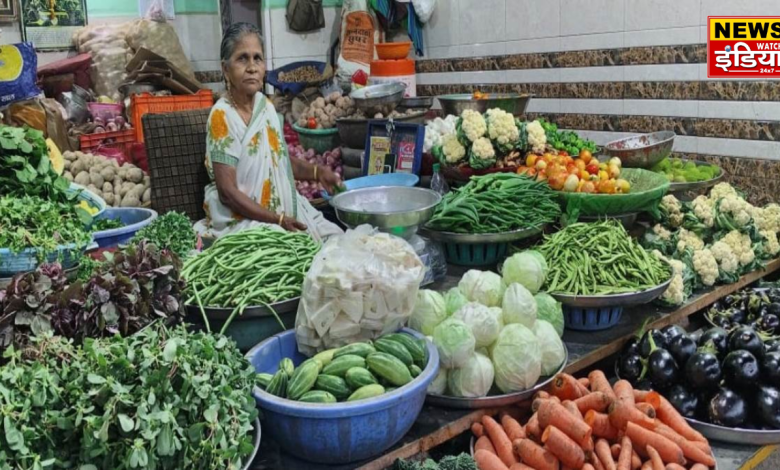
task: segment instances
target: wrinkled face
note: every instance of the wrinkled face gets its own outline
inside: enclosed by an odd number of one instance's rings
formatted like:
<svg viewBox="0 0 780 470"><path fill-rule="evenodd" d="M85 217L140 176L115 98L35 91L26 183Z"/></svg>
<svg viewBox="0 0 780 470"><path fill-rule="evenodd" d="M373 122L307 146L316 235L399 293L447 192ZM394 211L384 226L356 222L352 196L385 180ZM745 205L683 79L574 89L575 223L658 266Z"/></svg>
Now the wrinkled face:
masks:
<svg viewBox="0 0 780 470"><path fill-rule="evenodd" d="M262 48L259 38L253 34L245 34L237 42L232 54L228 61L223 64L223 71L225 76L230 83L231 91L238 94L253 95L261 90L266 69L264 61Z"/></svg>

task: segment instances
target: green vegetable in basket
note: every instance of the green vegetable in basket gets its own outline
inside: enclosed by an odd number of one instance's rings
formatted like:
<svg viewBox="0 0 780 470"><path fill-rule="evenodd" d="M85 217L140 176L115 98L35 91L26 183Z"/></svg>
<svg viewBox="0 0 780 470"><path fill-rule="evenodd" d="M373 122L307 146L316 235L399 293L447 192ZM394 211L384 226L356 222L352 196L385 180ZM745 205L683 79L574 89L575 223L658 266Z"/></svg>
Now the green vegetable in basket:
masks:
<svg viewBox="0 0 780 470"><path fill-rule="evenodd" d="M495 383L502 392L509 393L525 390L533 386L541 376L541 349L539 341L533 331L520 324L511 324L504 327L492 348L491 356L495 370Z"/></svg>
<svg viewBox="0 0 780 470"><path fill-rule="evenodd" d="M468 300L458 287L452 288L444 294L444 297L446 312L448 316L452 314L459 309L468 302Z"/></svg>
<svg viewBox="0 0 780 470"><path fill-rule="evenodd" d="M503 316L503 322L506 324L519 323L529 328L533 327L537 317L537 304L532 294L522 285L517 283L513 283L508 286L502 302Z"/></svg>
<svg viewBox="0 0 780 470"><path fill-rule="evenodd" d="M136 242L145 239L153 243L161 249L168 249L176 253L180 258L185 259L195 247L197 239L196 234L187 216L178 212L172 211L157 218L136 233L132 241Z"/></svg>
<svg viewBox="0 0 780 470"><path fill-rule="evenodd" d="M466 272L459 282L458 287L468 300L472 302L477 302L490 307L495 307L500 306L503 298L506 287L500 275L490 271L481 271L472 269Z"/></svg>
<svg viewBox="0 0 780 470"><path fill-rule="evenodd" d="M453 314L452 318L460 320L470 328L475 339L475 348L487 347L494 342L503 326L502 315L502 309L495 307L488 307L476 302L472 302L465 305Z"/></svg>
<svg viewBox="0 0 780 470"><path fill-rule="evenodd" d="M698 165L692 161L686 161L679 158L672 157L668 157L654 165L650 170L664 175L672 182L679 183L704 181L713 179L719 175L721 170L717 165L711 164L706 164Z"/></svg>
<svg viewBox="0 0 780 470"><path fill-rule="evenodd" d="M426 335L432 335L435 327L448 316L445 300L441 294L435 291L422 289L418 291L417 297L417 301L409 321L409 327Z"/></svg>
<svg viewBox="0 0 780 470"><path fill-rule="evenodd" d="M517 283L522 285L532 294L536 294L545 282L548 270L548 268L545 258L537 251L531 249L515 254L508 258L504 263L502 271L504 281L506 284Z"/></svg>
<svg viewBox="0 0 780 470"><path fill-rule="evenodd" d="M490 359L485 355L475 352L462 367L450 370L447 375L447 388L451 396L469 398L486 397L494 381L494 368Z"/></svg>
<svg viewBox="0 0 780 470"><path fill-rule="evenodd" d="M541 320L549 322L555 329L559 337L562 337L564 330L564 319L562 309L562 304L546 293L540 292L534 296L537 306L537 320Z"/></svg>
<svg viewBox="0 0 780 470"><path fill-rule="evenodd" d="M558 369L564 360L566 355L562 341L554 327L549 322L542 320L538 320L534 325L532 330L539 341L541 349L541 375L547 376L553 375Z"/></svg>

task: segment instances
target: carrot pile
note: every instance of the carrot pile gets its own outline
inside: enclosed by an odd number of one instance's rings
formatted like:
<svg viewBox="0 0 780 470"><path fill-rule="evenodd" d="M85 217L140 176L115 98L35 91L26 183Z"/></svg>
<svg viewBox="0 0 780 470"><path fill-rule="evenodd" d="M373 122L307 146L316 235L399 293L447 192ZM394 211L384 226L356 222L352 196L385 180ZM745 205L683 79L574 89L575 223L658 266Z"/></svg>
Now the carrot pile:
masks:
<svg viewBox="0 0 780 470"><path fill-rule="evenodd" d="M541 391L535 395L532 405L533 414L524 427L509 414L502 415L499 422L490 416L484 416L480 423L474 423L471 430L477 438L474 457L480 470L706 470L716 464L706 438L690 426L666 399L656 392L635 390L628 381L620 380L612 386L602 371L595 370L586 378L577 379L567 373L556 376L549 392Z"/></svg>

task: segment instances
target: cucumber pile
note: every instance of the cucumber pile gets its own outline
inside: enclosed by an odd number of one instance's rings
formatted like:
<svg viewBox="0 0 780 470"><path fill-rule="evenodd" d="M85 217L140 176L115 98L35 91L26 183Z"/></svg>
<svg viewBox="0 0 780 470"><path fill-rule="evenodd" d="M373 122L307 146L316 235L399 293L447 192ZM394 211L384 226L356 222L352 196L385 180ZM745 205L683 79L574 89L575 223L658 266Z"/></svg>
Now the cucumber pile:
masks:
<svg viewBox="0 0 780 470"><path fill-rule="evenodd" d="M418 339L405 333L393 333L381 337L373 341L355 343L321 352L303 362L296 368L291 359L285 358L280 361L278 369L274 374L262 373L258 374L258 382L265 391L276 396L302 402L321 403L349 402L376 397L406 385L421 373L428 361L428 349L424 339Z"/></svg>

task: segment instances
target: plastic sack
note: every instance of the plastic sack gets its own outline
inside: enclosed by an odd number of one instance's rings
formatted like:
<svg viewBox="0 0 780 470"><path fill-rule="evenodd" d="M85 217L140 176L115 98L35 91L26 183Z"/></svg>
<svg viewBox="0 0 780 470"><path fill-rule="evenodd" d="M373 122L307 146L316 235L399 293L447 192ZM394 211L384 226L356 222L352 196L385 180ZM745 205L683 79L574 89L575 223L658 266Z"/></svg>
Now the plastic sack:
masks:
<svg viewBox="0 0 780 470"><path fill-rule="evenodd" d="M337 62L337 78L342 86L351 84L353 74L361 70L367 75L370 71L370 62L376 59L375 50L375 44L382 42L383 38L377 18L369 7L368 0L344 0L341 12L340 40L341 48Z"/></svg>
<svg viewBox="0 0 780 470"><path fill-rule="evenodd" d="M127 34L127 44L135 51L144 48L166 59L178 69L184 75L193 80L196 78L190 62L184 52L176 32L172 26L166 22L151 21L146 19L141 19L133 22Z"/></svg>
<svg viewBox="0 0 780 470"><path fill-rule="evenodd" d="M411 0L416 14L421 23L427 23L430 19L432 15L436 5L436 0Z"/></svg>
<svg viewBox="0 0 780 470"><path fill-rule="evenodd" d="M296 336L299 352L309 356L326 349L375 338L400 328L412 314L420 284L424 275L424 266L412 247L403 239L379 231L367 225L362 225L339 236L331 237L314 260L304 282L296 319Z"/></svg>
<svg viewBox="0 0 780 470"><path fill-rule="evenodd" d="M37 55L31 43L17 43L19 44L0 45L0 82L0 107L19 101L34 97L42 93L36 84Z"/></svg>
<svg viewBox="0 0 780 470"><path fill-rule="evenodd" d="M122 98L118 87L124 82L126 75L125 67L132 56L132 51L125 40L130 23L112 25L92 26L81 28L74 33L73 38L74 44L80 53L89 53L92 57L92 63L91 76L94 89L97 95L108 96L117 101Z"/></svg>

